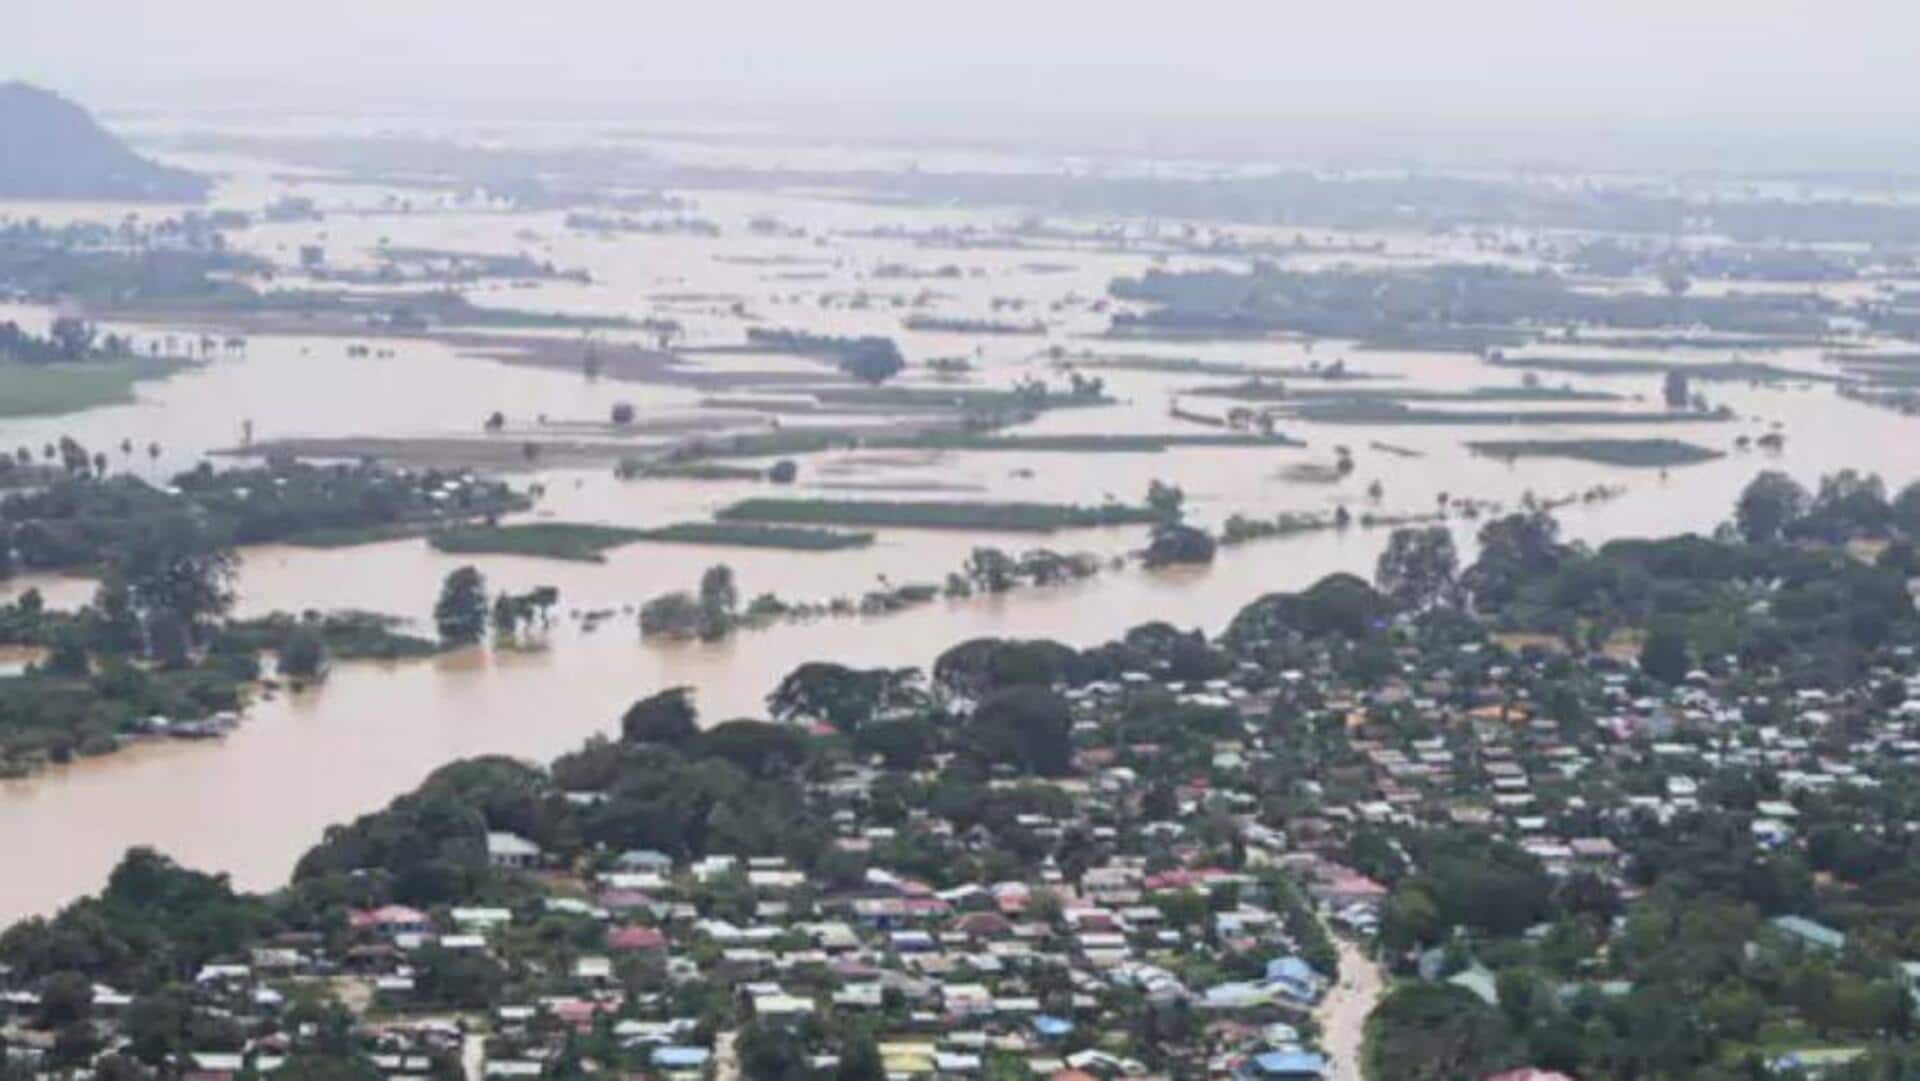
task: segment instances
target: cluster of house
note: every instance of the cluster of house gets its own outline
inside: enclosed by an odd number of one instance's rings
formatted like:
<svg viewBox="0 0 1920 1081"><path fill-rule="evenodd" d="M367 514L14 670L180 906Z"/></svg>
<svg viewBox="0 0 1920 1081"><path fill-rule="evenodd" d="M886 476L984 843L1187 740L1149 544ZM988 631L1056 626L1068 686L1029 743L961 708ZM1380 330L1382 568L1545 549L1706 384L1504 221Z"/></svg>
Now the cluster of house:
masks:
<svg viewBox="0 0 1920 1081"><path fill-rule="evenodd" d="M283 1024L301 985L318 984L355 1008L377 1066L393 1076L423 1075L432 1061L458 1057L474 1080L555 1074L570 1042L596 1032L619 1045L624 1060L665 1078L737 1075L732 1029L747 1022L798 1029L826 1016L871 1018L885 1035L877 1045L888 1076L983 1077L993 1061L1014 1062L1039 1079L1136 1076L1154 1071L1110 1037L1123 1022L1113 1004L1127 1001L1181 1011L1197 1063L1215 1073L1279 1079L1320 1077L1329 1063L1301 1033L1329 979L1302 960L1282 918L1264 902L1258 877L1209 866L1147 870L1139 858L1117 858L1087 870L1076 884L1050 870L1041 881L982 883L940 890L878 866L856 887L832 890L800 908L790 900L808 878L781 859L716 856L679 864L657 851L625 851L590 873L560 865L523 837L493 831L485 842L493 866L534 875L547 887L540 903L509 908L478 904L426 911L398 904L352 911L344 936L288 934L196 974L192 1007L272 1036L192 1050L182 1067L200 1081L273 1074L315 1032L313 1024ZM516 939L557 923L568 927L568 947L545 953L544 993L449 1009L431 971L460 955L506 961ZM56 1034L32 1028L42 1003L34 989L16 987L3 998L7 1054L29 1063L49 1051ZM702 888L722 879L747 884L752 912L730 919L702 910ZM1161 901L1174 894L1214 898L1195 923L1173 926ZM724 1020L674 992L684 982L725 988ZM132 998L111 988L95 987L91 1014L111 1028Z"/></svg>
<svg viewBox="0 0 1920 1081"><path fill-rule="evenodd" d="M1557 875L1584 869L1617 880L1624 854L1598 830L1568 832L1541 808L1537 792L1553 784L1558 808L1578 808L1564 793L1603 760L1654 774L1660 783L1595 811L1670 816L1699 803L1701 782L1721 767L1764 763L1782 776L1787 797L1760 801L1752 826L1762 844L1795 842L1794 792L1873 782L1869 767L1829 753L1818 732L1856 704L1803 691L1779 725L1734 724L1748 705L1701 673L1673 693L1635 697L1632 672L1603 666L1585 673L1591 721L1577 738L1522 691L1522 673L1491 663L1469 688L1446 666L1403 650L1404 672L1367 686L1342 681L1327 663L1271 677L1250 665L1198 687L1137 673L1073 692L1077 752L1068 815L1022 814L1020 825L1039 838L1087 836L1103 843L1099 860L1067 872L1049 855L1013 879L936 888L883 858L893 828L870 820L842 794L865 791L880 771L854 762L817 781L840 846L867 858L861 881L827 887L780 858L713 855L690 861L647 850L600 855L582 866L509 831L486 834L488 862L541 883L540 900L504 907L476 902L428 912L396 905L352 912L345 936L288 935L198 973L193 1005L273 1036L192 1051L186 1071L212 1081L273 1071L310 1035L311 1024L278 1024L301 985L318 982L355 1009L381 1069L398 1077L456 1055L473 1080L553 1075L589 1035L637 1073L730 1079L743 1072L735 1037L747 1025L807 1031L825 1019L868 1018L889 1077L1005 1077L1004 1065L1057 1081L1168 1073L1288 1079L1354 1074L1314 1042L1312 1018L1336 974L1318 970L1273 883L1275 870L1329 922L1363 938L1376 929L1387 889L1340 860L1343 839L1360 823L1445 823L1515 840ZM1177 787L1178 813L1122 828L1104 809L1139 799L1140 746L1116 746L1101 730L1135 693L1168 691L1184 704L1238 713L1242 734L1212 739L1209 761ZM1305 784L1321 799L1283 832L1260 820L1260 780L1289 737L1267 718L1299 701L1318 717L1342 718L1351 756ZM31 1060L52 1037L26 1023L40 1006L36 992L0 976L7 1054ZM463 960L515 968L514 991L450 1006L442 974ZM1907 759L1920 748L1919 708L1892 710L1857 753ZM1214 866L1206 846L1183 841L1201 815L1232 820L1241 861ZM1493 993L1491 975L1471 969L1443 976L1483 996ZM91 1008L109 1020L129 996L97 986ZM1787 922L1780 931L1837 950L1826 929ZM748 902L719 912L711 889L722 882ZM833 1050L815 1045L815 1066L830 1065ZM1153 860L1141 856L1147 834L1160 842ZM537 955L538 979L525 979L527 957Z"/></svg>

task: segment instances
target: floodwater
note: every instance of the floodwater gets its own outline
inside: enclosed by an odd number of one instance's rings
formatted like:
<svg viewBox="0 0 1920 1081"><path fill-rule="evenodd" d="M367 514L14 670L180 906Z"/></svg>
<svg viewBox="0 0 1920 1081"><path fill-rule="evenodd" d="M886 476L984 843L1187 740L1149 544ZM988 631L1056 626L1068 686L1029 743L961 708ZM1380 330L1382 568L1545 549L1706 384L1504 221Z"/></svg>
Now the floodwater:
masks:
<svg viewBox="0 0 1920 1081"><path fill-rule="evenodd" d="M708 720L756 713L780 676L806 660L926 666L946 647L976 635L1042 636L1091 645L1149 619L1219 631L1241 605L1270 590L1299 588L1334 570L1369 574L1388 531L1353 528L1227 548L1211 568L1158 572L1129 568L1059 588L932 604L889 616L786 623L713 644L641 643L630 609L658 592L693 587L705 566L729 563L745 596L769 590L795 602L857 595L885 583L938 582L980 544L1121 554L1144 543L1141 529L1078 531L1044 538L885 530L871 549L819 554L641 544L612 551L603 564L441 555L417 539L336 551L272 546L245 551L237 583L242 613L354 606L424 620L444 574L464 562L479 565L494 588L560 587L563 613L543 649L472 652L401 664L340 664L323 687L262 698L241 729L219 744L149 744L0 785L0 847L14 871L0 882L0 921L48 911L97 886L127 846L146 844L257 889L278 885L325 826L377 808L446 761L483 753L546 759L614 726L630 701L669 686L691 685ZM1053 373L1040 354L1047 348L1295 367L1344 357L1350 369L1432 388L1514 383L1518 377L1464 355L1344 351L1338 344L1113 342L1089 338L1106 320L1088 307L1115 274L1142 272L1156 256L1098 250L1030 251L929 249L899 238L844 238L842 231L1006 223L1012 216L863 206L808 196L697 194L699 215L722 223L723 238L568 235L555 216L457 210L358 214L240 233L241 243L279 258L302 243L323 242L344 261L378 243L537 252L563 266L588 266L595 282L479 290L478 301L554 310L671 314L687 323L689 341L739 341L749 318L840 333L892 333L912 359L969 355L988 385ZM1525 492L1556 499L1599 485L1623 485L1619 498L1559 512L1567 536L1585 541L1714 529L1758 468L1784 468L1808 483L1838 468L1871 464L1896 486L1920 474L1911 420L1841 399L1829 388L1699 387L1742 418L1727 424L1488 428L1282 425L1308 446L1251 450L1185 449L1156 454L841 452L802 459L799 491L844 496L1136 501L1154 477L1182 485L1195 520L1216 526L1229 515L1350 509L1419 514L1444 494L1515 505ZM0 421L0 448L72 435L91 446L162 444L160 461L137 454L120 467L158 477L238 440L248 420L256 436L469 434L496 407L515 425L601 419L616 400L662 416L697 409L699 395L680 388L614 383L460 356L432 342L392 341L393 357L348 358L344 339L258 336L239 354L139 390L139 402L64 417ZM702 518L759 485L614 479L607 469L544 471L538 518L647 525ZM1469 455L1464 441L1526 437L1671 435L1730 452L1724 459L1667 473L1541 460L1509 464ZM1104 371L1117 407L1047 413L1032 432L1205 432L1169 415L1169 405L1219 415L1232 403L1181 392L1228 377ZM945 316L1049 320L1046 338L902 332L901 310L870 298L938 292L928 309ZM1657 409L1659 378L1545 378L1630 396L1618 408ZM1351 448L1359 468L1330 486L1284 480L1288 465L1332 462L1336 445ZM56 605L84 604L90 582L40 578L10 582L0 593L40 587ZM872 279L880 263L963 267L960 278ZM1788 441L1781 455L1732 451L1734 439L1779 425ZM750 237L746 219L767 216L807 230L806 237ZM273 189L256 181L231 185L225 197L251 206ZM1819 356L1788 353L1764 359L1818 370ZM1027 310L994 312L994 298L1024 297ZM573 613L615 610L592 632ZM1420 453L1403 458L1373 449L1376 440ZM1173 256L1170 265L1213 265L1222 261ZM1475 523L1454 522L1464 544Z"/></svg>

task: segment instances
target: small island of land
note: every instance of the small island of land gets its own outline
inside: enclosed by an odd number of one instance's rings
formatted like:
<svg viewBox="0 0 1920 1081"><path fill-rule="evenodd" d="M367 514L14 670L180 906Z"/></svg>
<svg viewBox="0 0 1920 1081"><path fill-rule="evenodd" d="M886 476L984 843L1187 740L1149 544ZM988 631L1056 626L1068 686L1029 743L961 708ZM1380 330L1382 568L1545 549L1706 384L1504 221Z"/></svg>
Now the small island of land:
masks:
<svg viewBox="0 0 1920 1081"><path fill-rule="evenodd" d="M1668 439L1572 439L1568 440L1528 440L1474 441L1466 444L1474 453L1497 458L1554 458L1576 460L1611 466L1663 468L1701 463L1723 457L1724 453L1683 441Z"/></svg>

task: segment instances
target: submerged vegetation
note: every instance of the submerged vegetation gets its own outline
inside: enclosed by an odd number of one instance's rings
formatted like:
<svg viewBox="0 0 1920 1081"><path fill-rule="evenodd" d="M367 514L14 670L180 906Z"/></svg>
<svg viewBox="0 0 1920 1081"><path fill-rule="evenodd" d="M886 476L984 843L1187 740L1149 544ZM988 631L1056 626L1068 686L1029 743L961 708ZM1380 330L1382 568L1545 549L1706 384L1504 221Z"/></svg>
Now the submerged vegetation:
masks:
<svg viewBox="0 0 1920 1081"><path fill-rule="evenodd" d="M1603 425L1657 425L1722 422L1733 419L1733 414L1724 408L1706 412L1678 410L1653 411L1544 409L1534 410L1481 410L1424 408L1388 401L1339 399L1303 403L1289 409L1286 415L1311 423L1346 425L1506 426Z"/></svg>
<svg viewBox="0 0 1920 1081"><path fill-rule="evenodd" d="M1305 445L1281 435L1222 434L1214 435L1154 434L1126 434L996 435L954 432L950 433L928 433L914 438L909 445L931 449L981 452L992 451L1050 453L1154 453L1183 448L1228 448L1295 447Z"/></svg>
<svg viewBox="0 0 1920 1081"><path fill-rule="evenodd" d="M1827 374L1792 369L1769 363L1737 359L1717 362L1695 361L1680 362L1644 357L1579 357L1544 355L1504 355L1496 353L1486 358L1486 363L1494 367L1600 377L1662 375L1678 370L1692 379L1707 381L1773 382L1790 381L1826 382L1835 380Z"/></svg>
<svg viewBox="0 0 1920 1081"><path fill-rule="evenodd" d="M1197 387L1186 392L1196 395L1252 402L1344 402L1369 403L1446 402L1470 403L1535 402L1582 402L1618 400L1618 395L1606 392L1539 386L1484 386L1455 390L1446 390L1393 387L1297 387L1275 380L1256 379L1235 384Z"/></svg>
<svg viewBox="0 0 1920 1081"><path fill-rule="evenodd" d="M1474 453L1511 460L1521 458L1554 458L1576 460L1614 466L1666 468L1700 463L1724 457L1721 452L1682 441L1663 439L1572 439L1568 440L1517 440L1468 442L1468 446Z"/></svg>
<svg viewBox="0 0 1920 1081"><path fill-rule="evenodd" d="M840 337L789 330L752 327L747 330L748 343L768 350L829 359L847 375L866 383L879 385L904 369L905 362L897 344L892 339L881 337Z"/></svg>
<svg viewBox="0 0 1920 1081"><path fill-rule="evenodd" d="M872 533L724 521L720 522L685 522L657 528L636 531L634 539L661 542L784 549L799 551L831 551L865 547L873 543L874 537Z"/></svg>
<svg viewBox="0 0 1920 1081"><path fill-rule="evenodd" d="M1465 264L1446 264L1408 268L1345 268L1307 272L1261 262L1250 271L1206 270L1175 272L1153 269L1140 276L1115 279L1109 289L1115 298L1149 305L1145 313L1114 315L1115 332L1257 336L1285 332L1385 346L1482 351L1521 343L1539 326L1583 325L1648 330L1677 325L1815 341L1824 335L1838 304L1813 294L1755 293L1658 295L1584 290L1559 273Z"/></svg>
<svg viewBox="0 0 1920 1081"><path fill-rule="evenodd" d="M589 562L603 562L607 550L646 538L646 532L636 529L581 523L539 522L507 525L470 525L436 530L429 535L429 542L436 550L459 554L504 554Z"/></svg>
<svg viewBox="0 0 1920 1081"><path fill-rule="evenodd" d="M721 509L715 517L728 521L1019 532L1051 532L1056 530L1154 523L1159 517L1151 508L1111 504L1099 506L1011 502L869 501L759 498L742 501Z"/></svg>
<svg viewBox="0 0 1920 1081"><path fill-rule="evenodd" d="M225 629L229 647L278 654L284 672L289 654L296 651L302 638L311 638L322 650L317 663L298 666L315 671L324 669L326 660L402 660L433 655L441 648L434 640L404 632L405 620L378 613L344 610L295 614L282 613L230 622Z"/></svg>
<svg viewBox="0 0 1920 1081"><path fill-rule="evenodd" d="M68 451L69 475L46 487L15 492L0 499L0 537L12 558L0 564L0 578L12 570L86 570L109 564L159 530L176 527L208 550L251 544L362 535L370 539L527 509L529 500L503 484L460 473L406 473L365 466L317 466L291 463L217 472L205 464L178 477L164 490L129 476L94 476L104 459L74 445Z"/></svg>

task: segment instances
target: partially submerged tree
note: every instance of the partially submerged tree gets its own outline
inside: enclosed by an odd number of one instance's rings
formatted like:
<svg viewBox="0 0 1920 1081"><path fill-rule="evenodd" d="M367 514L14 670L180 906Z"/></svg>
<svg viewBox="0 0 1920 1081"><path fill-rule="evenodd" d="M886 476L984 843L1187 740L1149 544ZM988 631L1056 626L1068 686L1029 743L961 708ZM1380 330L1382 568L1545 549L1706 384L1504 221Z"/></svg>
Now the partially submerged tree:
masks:
<svg viewBox="0 0 1920 1081"><path fill-rule="evenodd" d="M451 646L464 646L479 642L485 634L488 622L488 605L484 578L477 568L467 564L447 574L434 609L435 624L442 643Z"/></svg>

